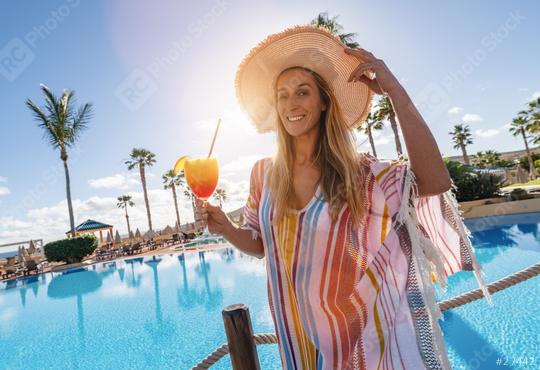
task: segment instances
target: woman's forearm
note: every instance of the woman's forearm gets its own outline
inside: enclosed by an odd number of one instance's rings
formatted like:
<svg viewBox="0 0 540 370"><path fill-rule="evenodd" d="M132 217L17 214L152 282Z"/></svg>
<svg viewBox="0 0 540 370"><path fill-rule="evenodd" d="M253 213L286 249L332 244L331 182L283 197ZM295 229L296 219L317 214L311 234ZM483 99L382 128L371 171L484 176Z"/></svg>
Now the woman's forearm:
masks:
<svg viewBox="0 0 540 370"><path fill-rule="evenodd" d="M429 128L421 115L403 87L399 85L388 93L400 124L407 150L411 167L415 175L419 195L434 195L439 194L451 188L450 178L446 167L444 163L436 142Z"/></svg>
<svg viewBox="0 0 540 370"><path fill-rule="evenodd" d="M251 230L247 230L236 227L233 223L231 223L225 230L222 235L226 239L233 245L244 253L260 258L264 258L264 248L261 239L253 240Z"/></svg>

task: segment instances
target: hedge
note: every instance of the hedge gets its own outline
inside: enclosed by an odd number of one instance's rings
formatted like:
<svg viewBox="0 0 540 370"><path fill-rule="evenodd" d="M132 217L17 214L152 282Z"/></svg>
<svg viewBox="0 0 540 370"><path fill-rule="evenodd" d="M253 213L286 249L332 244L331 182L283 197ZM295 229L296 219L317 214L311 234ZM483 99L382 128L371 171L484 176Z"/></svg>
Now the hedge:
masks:
<svg viewBox="0 0 540 370"><path fill-rule="evenodd" d="M48 243L44 246L44 250L47 260L53 262L59 262L63 261L69 263L76 263L81 261L84 257L93 253L98 246L98 242L95 236L91 235L87 235L71 239L66 239L55 241Z"/></svg>

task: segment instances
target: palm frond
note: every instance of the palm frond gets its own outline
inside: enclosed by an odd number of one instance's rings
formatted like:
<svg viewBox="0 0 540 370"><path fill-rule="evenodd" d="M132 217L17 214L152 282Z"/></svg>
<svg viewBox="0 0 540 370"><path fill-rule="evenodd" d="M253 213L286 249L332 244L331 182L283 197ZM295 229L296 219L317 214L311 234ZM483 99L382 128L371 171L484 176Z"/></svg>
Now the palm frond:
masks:
<svg viewBox="0 0 540 370"><path fill-rule="evenodd" d="M86 130L92 116L93 111L92 110L93 107L91 103L87 103L81 107L73 117L69 129L68 143L71 145L79 138L81 133Z"/></svg>
<svg viewBox="0 0 540 370"><path fill-rule="evenodd" d="M58 104L58 100L54 94L46 85L42 84L40 84L41 89L43 93L45 96L45 106L49 112L49 116L58 117L60 116L60 113Z"/></svg>

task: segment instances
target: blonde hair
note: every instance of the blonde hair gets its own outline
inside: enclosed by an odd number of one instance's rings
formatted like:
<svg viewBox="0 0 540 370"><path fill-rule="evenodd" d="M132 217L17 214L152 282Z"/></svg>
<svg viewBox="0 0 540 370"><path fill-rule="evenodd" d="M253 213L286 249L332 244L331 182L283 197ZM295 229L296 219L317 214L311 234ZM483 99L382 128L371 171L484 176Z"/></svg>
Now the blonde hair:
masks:
<svg viewBox="0 0 540 370"><path fill-rule="evenodd" d="M364 181L364 171L355 148L352 130L347 126L336 98L326 81L314 71L301 67L292 67L281 72L297 68L307 71L314 77L322 100L326 106L326 110L321 112L318 141L316 145L315 162L321 172L321 183L324 197L329 203L331 221L335 223L344 204L348 204L353 225L358 226L362 223L366 207L366 195ZM275 211L274 220L279 224L284 218L288 209L288 205L294 198L293 180L294 148L293 139L285 129L278 115L277 134L277 151L273 159L267 175L267 181Z"/></svg>

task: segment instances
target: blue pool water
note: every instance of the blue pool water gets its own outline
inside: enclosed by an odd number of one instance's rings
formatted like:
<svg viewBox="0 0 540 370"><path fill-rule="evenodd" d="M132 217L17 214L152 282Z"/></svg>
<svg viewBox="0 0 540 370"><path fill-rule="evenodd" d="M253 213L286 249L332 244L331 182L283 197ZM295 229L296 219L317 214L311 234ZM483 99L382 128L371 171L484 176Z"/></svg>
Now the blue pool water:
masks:
<svg viewBox="0 0 540 370"><path fill-rule="evenodd" d="M540 278L538 276L493 295L494 306L490 307L484 300L476 301L444 313L444 320L441 324L452 364L454 369L483 369L487 370L518 369L540 369ZM466 220L467 225L472 233L472 240L476 256L484 268L486 282L492 282L528 267L540 261L540 213L523 214ZM475 280L470 272L459 272L449 277L447 294L440 294L440 299L447 299L477 288Z"/></svg>
<svg viewBox="0 0 540 370"><path fill-rule="evenodd" d="M264 261L249 257L231 248L221 250L119 260L61 273L53 273L0 284L0 369L94 369L98 368L133 369L188 369L226 340L221 317L221 308L234 303L249 304L254 332L273 332L273 326L267 304ZM538 320L540 299L539 282L537 277L493 296L495 307L490 307L482 300L445 313L442 325L453 369L540 369L539 342L540 324ZM540 260L540 213L468 221L468 226L472 229L476 254L485 269L486 279L490 282L522 269ZM461 272L450 277L448 291L439 297L445 299L477 287L471 273ZM262 369L280 369L277 345L257 346ZM230 361L227 356L212 369L230 369Z"/></svg>

